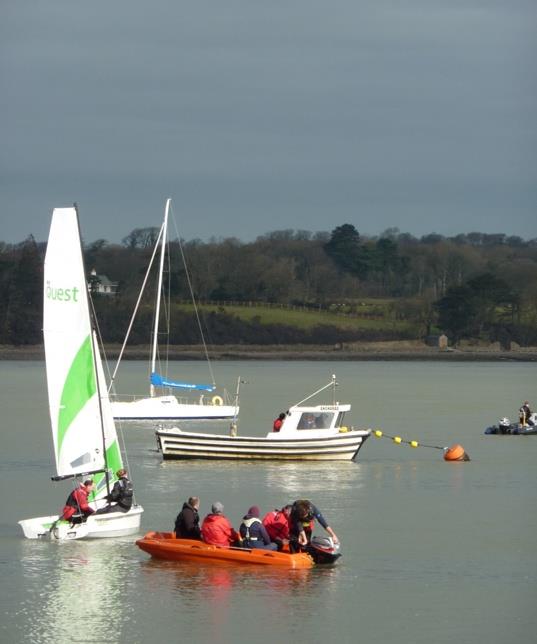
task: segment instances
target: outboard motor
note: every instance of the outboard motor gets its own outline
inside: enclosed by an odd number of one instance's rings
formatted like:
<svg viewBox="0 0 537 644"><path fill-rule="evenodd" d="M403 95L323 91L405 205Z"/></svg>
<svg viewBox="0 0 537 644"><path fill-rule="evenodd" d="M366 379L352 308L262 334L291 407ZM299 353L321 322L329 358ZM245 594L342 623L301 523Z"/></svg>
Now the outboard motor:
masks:
<svg viewBox="0 0 537 644"><path fill-rule="evenodd" d="M499 422L499 427L500 433L504 434L510 432L511 426L510 420L506 417L503 417Z"/></svg>
<svg viewBox="0 0 537 644"><path fill-rule="evenodd" d="M340 549L340 545L334 543L331 537L317 536L313 536L310 543L306 548L306 550L317 564L329 564L333 563L341 556Z"/></svg>

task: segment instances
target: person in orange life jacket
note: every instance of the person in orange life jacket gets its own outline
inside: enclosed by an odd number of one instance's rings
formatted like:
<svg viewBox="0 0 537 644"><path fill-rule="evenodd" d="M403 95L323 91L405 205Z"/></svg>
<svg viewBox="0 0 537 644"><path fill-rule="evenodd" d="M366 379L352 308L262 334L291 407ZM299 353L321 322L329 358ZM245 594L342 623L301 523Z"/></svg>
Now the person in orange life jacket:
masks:
<svg viewBox="0 0 537 644"><path fill-rule="evenodd" d="M64 520L70 520L75 515L82 515L84 519L96 511L88 505L88 497L94 488L93 480L88 479L76 489L71 492L67 499L60 518Z"/></svg>
<svg viewBox="0 0 537 644"><path fill-rule="evenodd" d="M320 524L328 533L336 544L339 543L338 537L332 529L327 523L320 511L308 500L296 500L292 506L289 518L289 545L291 552L299 552L304 547L310 543L313 529L313 521L317 520Z"/></svg>
<svg viewBox="0 0 537 644"><path fill-rule="evenodd" d="M115 483L110 493L105 499L110 503L97 511L97 514L102 514L114 512L120 512L125 513L129 511L133 502L133 484L128 478L126 470L122 468L115 473L118 479Z"/></svg>
<svg viewBox="0 0 537 644"><path fill-rule="evenodd" d="M224 507L222 503L217 501L212 504L212 512L205 517L202 523L201 530L201 536L203 541L209 544L230 547L240 540L240 535L236 532L228 519L223 514Z"/></svg>
<svg viewBox="0 0 537 644"><path fill-rule="evenodd" d="M283 422L285 418L285 413L280 413L278 417L274 420L273 425L273 432L279 432L283 424Z"/></svg>
<svg viewBox="0 0 537 644"><path fill-rule="evenodd" d="M277 544L272 542L268 533L260 518L260 509L256 506L252 506L244 517L239 529L240 535L243 541L242 546L248 548L256 549L277 550Z"/></svg>
<svg viewBox="0 0 537 644"><path fill-rule="evenodd" d="M292 506L290 505L286 505L280 510L276 509L269 512L264 517L262 522L272 542L276 543L278 547L278 550L282 550L284 545L288 544L289 540L289 517Z"/></svg>
<svg viewBox="0 0 537 644"><path fill-rule="evenodd" d="M200 500L198 497L190 497L187 502L184 503L181 511L177 516L174 530L177 538L183 538L201 540L201 533L199 525L199 513L198 515Z"/></svg>

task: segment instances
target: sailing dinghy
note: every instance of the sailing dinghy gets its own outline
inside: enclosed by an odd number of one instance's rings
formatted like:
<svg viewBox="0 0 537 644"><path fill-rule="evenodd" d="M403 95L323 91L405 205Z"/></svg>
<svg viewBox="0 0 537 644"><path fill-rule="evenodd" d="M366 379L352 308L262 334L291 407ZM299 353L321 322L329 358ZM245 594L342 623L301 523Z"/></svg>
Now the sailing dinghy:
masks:
<svg viewBox="0 0 537 644"><path fill-rule="evenodd" d="M126 399L115 397L112 403L113 416L117 419L143 421L168 420L217 420L236 419L239 411L238 403L240 378L233 402L224 390L220 396L216 391L214 380L212 384L198 384L186 382L179 382L157 372L159 349L158 343L165 260L169 257L167 252L168 240L168 223L171 200L167 198L164 218L137 302L112 379L114 381L143 293L155 257L160 247L160 255L151 351L150 370L150 384L149 397L141 397L131 396ZM196 304L191 288L192 299L197 316ZM191 287L185 260L184 265L188 281ZM210 369L210 361L205 347L206 358ZM181 391L185 395L179 396L172 391ZM204 348L205 343L200 326Z"/></svg>
<svg viewBox="0 0 537 644"><path fill-rule="evenodd" d="M107 504L105 499L117 478L115 473L123 467L123 463L107 391L102 363L90 310L77 213L75 207L54 209L44 265L44 293L43 326L49 406L57 475L52 480L73 479L75 486L90 476L95 484L95 489L88 500L95 510ZM129 511L90 515L85 522L74 525L54 515L19 521L25 536L31 539L46 537L61 540L123 536L136 533L139 529L143 507L134 503Z"/></svg>

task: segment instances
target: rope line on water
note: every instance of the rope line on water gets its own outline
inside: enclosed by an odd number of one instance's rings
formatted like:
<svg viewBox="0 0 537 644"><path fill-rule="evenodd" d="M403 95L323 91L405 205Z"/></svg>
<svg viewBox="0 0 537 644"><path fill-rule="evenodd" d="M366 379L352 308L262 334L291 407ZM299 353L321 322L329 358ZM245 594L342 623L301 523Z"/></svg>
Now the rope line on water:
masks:
<svg viewBox="0 0 537 644"><path fill-rule="evenodd" d="M441 450L443 451L443 457L445 461L469 461L470 459L462 446L458 444L455 444L450 447L432 445L420 443L415 440L406 440L399 436L394 436L384 433L381 429L373 430L373 435L377 438L386 438L391 439L394 444L407 444L413 448L422 447Z"/></svg>
<svg viewBox="0 0 537 644"><path fill-rule="evenodd" d="M378 438L388 438L392 440L395 444L408 444L413 448L422 447L434 449L439 449L444 451L449 448L442 446L430 445L421 443L415 440L406 440L399 436L394 436L384 433L381 429L377 429L373 431L374 436Z"/></svg>

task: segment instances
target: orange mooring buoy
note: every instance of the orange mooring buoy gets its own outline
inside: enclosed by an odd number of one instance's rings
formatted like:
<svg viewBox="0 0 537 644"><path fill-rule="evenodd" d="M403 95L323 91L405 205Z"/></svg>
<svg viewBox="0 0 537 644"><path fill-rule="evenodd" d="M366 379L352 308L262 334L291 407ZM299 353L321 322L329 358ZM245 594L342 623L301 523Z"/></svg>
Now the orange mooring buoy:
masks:
<svg viewBox="0 0 537 644"><path fill-rule="evenodd" d="M445 450L444 455L444 460L449 461L470 461L470 459L463 447L459 444L455 444Z"/></svg>

